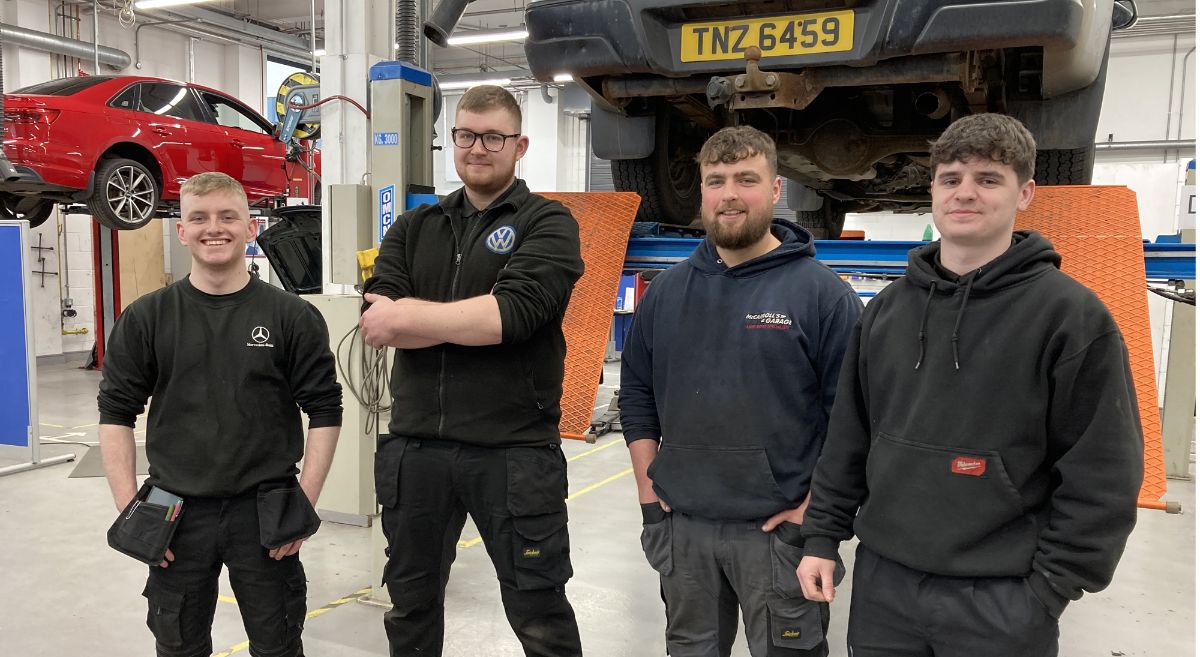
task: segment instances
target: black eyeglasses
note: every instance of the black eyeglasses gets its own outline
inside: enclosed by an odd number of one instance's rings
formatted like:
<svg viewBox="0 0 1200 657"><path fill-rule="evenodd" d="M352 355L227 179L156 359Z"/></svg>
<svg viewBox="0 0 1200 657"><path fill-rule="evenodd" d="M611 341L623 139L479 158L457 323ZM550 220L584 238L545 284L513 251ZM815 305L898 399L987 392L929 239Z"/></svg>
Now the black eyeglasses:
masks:
<svg viewBox="0 0 1200 657"><path fill-rule="evenodd" d="M456 147L466 149L472 148L478 137L482 142L484 149L490 152L499 152L504 149L507 139L520 137L520 133L509 134L489 133L479 134L469 130L456 128L452 128L451 132L452 140Z"/></svg>

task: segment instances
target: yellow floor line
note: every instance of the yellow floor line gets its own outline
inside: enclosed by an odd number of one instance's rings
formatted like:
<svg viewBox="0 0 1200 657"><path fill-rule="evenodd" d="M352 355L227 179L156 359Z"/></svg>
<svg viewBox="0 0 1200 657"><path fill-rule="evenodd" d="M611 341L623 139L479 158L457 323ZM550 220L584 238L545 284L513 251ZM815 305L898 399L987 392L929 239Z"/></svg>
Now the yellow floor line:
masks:
<svg viewBox="0 0 1200 657"><path fill-rule="evenodd" d="M56 428L66 428L64 427L66 426L57 424L45 422L43 422L39 423L43 426L51 427Z"/></svg>
<svg viewBox="0 0 1200 657"><path fill-rule="evenodd" d="M359 597L370 592L371 587L365 587L348 596L340 598L307 613L305 618L308 619L324 614L333 609L353 601ZM249 645L249 641L244 641L229 648L224 651L214 653L213 657L228 657L233 654L241 651L247 649ZM219 599L225 600L226 596L219 596Z"/></svg>
<svg viewBox="0 0 1200 657"><path fill-rule="evenodd" d="M572 462L576 460L597 452L608 448L620 443L622 444L625 442L623 438L619 438L612 441L571 457L567 459L568 462Z"/></svg>
<svg viewBox="0 0 1200 657"><path fill-rule="evenodd" d="M236 606L238 604L236 598L229 596L219 595L218 598L219 601L235 605Z"/></svg>
<svg viewBox="0 0 1200 657"><path fill-rule="evenodd" d="M78 429L98 426L98 423L92 423L88 424L84 424L76 426L71 427L71 429Z"/></svg>

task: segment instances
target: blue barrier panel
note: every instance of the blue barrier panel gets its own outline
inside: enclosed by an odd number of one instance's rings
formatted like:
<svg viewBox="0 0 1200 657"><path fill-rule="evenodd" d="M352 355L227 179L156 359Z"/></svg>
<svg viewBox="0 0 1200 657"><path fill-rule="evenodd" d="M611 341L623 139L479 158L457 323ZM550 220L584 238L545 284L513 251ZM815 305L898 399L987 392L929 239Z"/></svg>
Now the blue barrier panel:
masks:
<svg viewBox="0 0 1200 657"><path fill-rule="evenodd" d="M25 281L26 258L27 252L22 237L22 226L17 222L0 222L0 310L0 373L0 381L5 381L4 394L0 395L0 444L25 448L30 447L31 427L31 393L30 378L32 351L29 346L33 336L28 334L29 309Z"/></svg>

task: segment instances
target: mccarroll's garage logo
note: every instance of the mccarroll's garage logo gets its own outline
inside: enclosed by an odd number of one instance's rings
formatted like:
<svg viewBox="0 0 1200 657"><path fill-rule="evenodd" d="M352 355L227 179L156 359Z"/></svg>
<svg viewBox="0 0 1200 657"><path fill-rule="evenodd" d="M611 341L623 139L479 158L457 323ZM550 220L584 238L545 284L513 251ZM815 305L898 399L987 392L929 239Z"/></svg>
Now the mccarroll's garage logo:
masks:
<svg viewBox="0 0 1200 657"><path fill-rule="evenodd" d="M745 318L747 329L765 329L786 330L791 328L794 322L787 314L764 312L763 313L747 314Z"/></svg>

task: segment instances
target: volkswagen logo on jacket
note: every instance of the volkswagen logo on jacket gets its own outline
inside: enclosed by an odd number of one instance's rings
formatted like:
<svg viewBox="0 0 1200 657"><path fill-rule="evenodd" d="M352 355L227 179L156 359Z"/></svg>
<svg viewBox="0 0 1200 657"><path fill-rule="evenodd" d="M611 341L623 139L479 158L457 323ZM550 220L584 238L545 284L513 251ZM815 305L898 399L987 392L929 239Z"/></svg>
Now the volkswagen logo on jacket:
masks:
<svg viewBox="0 0 1200 657"><path fill-rule="evenodd" d="M488 249L497 254L502 255L510 253L514 249L516 235L515 230L512 226L506 225L498 228L486 238L486 245Z"/></svg>

